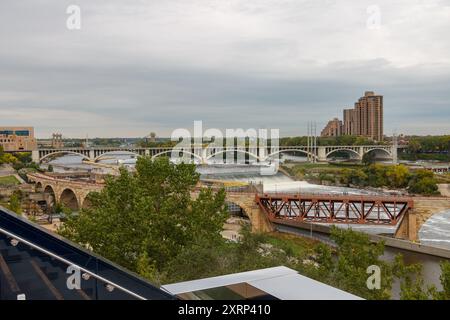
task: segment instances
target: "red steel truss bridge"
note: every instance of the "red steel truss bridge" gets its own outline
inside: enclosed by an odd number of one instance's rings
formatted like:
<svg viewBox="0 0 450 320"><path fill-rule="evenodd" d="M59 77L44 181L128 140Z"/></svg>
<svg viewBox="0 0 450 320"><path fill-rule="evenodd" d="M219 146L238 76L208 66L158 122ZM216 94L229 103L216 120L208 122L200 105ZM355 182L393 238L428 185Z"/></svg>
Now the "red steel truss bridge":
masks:
<svg viewBox="0 0 450 320"><path fill-rule="evenodd" d="M275 222L282 220L291 220L301 222L335 223L356 224L395 225L414 207L414 202L412 198L408 197L386 196L335 195L325 194L258 194L254 197L260 207L267 215L270 221Z"/></svg>

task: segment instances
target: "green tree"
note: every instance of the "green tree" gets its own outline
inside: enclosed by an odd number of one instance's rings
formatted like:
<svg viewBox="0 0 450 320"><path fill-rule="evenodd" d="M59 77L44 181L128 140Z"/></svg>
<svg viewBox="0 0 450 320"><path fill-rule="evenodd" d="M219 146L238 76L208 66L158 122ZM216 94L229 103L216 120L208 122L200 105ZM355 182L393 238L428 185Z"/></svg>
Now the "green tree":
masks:
<svg viewBox="0 0 450 320"><path fill-rule="evenodd" d="M443 261L440 263L441 271L440 280L443 290L441 291L434 290L432 293L433 298L436 300L450 300L450 262L448 261Z"/></svg>
<svg viewBox="0 0 450 320"><path fill-rule="evenodd" d="M9 153L4 153L1 155L0 164L13 164L17 162L18 161L16 157Z"/></svg>
<svg viewBox="0 0 450 320"><path fill-rule="evenodd" d="M20 215L21 213L22 215L21 200L20 195L16 192L12 194L10 198L8 209Z"/></svg>
<svg viewBox="0 0 450 320"><path fill-rule="evenodd" d="M419 152L422 148L422 146L419 140L417 139L411 139L408 144L408 152L415 154L415 153Z"/></svg>
<svg viewBox="0 0 450 320"><path fill-rule="evenodd" d="M408 191L411 193L421 194L428 195L432 195L439 194L436 178L434 176L433 172L424 169L420 169L415 171L411 176L411 178L408 184Z"/></svg>
<svg viewBox="0 0 450 320"><path fill-rule="evenodd" d="M374 163L375 163L375 152L367 152L369 153L365 153L362 159L362 163L365 165L370 165Z"/></svg>
<svg viewBox="0 0 450 320"><path fill-rule="evenodd" d="M390 265L380 259L384 252L384 243L380 242L375 244L370 242L368 235L363 233L333 227L331 233L331 239L335 241L337 245L336 253L337 259L333 268L331 269L333 282L337 287L367 299L389 299L392 285L392 270ZM381 279L380 289L369 289L367 285L368 274L366 269L371 266L378 266L381 271Z"/></svg>
<svg viewBox="0 0 450 320"><path fill-rule="evenodd" d="M429 299L429 293L433 291L434 287L425 288L424 281L422 275L422 265L418 264L406 265L401 254L398 254L395 258L393 266L393 272L395 277L399 279L400 283L400 300L425 300Z"/></svg>
<svg viewBox="0 0 450 320"><path fill-rule="evenodd" d="M162 274L176 257L189 248L200 243L209 245L220 244L224 241L220 234L227 216L224 191L214 193L208 189L201 190L195 200L190 196L199 179L199 175L195 170L195 165L185 164L174 165L169 162L168 158L158 158L154 160L148 157L138 158L135 175L122 168L119 177L109 177L102 192L90 194L91 208L82 210L78 216L70 216L59 232L68 238L91 248L95 252L133 271L148 270L143 273L155 274L154 269Z"/></svg>
<svg viewBox="0 0 450 320"><path fill-rule="evenodd" d="M398 165L396 166L392 166L387 169L386 174L389 186L395 188L402 188L407 187L410 176L409 170L406 166L402 165Z"/></svg>

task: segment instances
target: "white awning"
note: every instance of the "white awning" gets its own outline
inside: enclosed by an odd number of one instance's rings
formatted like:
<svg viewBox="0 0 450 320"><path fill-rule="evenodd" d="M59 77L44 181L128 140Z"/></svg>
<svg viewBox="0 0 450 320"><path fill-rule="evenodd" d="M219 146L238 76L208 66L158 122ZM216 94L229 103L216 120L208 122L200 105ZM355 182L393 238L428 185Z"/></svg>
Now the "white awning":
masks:
<svg viewBox="0 0 450 320"><path fill-rule="evenodd" d="M277 267L264 269L215 277L183 282L166 285L162 286L163 289L175 295L192 292L228 286L242 283L246 283L276 298L283 300L362 300L357 296L312 279L301 275L296 271L286 267L281 266Z"/></svg>

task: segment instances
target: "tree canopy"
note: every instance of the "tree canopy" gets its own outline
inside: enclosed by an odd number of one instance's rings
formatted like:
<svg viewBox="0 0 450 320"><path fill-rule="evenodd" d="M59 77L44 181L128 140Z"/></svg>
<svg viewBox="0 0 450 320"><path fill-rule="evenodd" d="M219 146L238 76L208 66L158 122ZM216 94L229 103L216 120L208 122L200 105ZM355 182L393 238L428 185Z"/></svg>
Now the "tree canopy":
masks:
<svg viewBox="0 0 450 320"><path fill-rule="evenodd" d="M190 193L200 179L194 165L188 164L172 165L166 157L153 160L145 156L138 159L134 175L122 168L118 177L111 177L106 180L106 185L101 192L88 195L92 206L82 210L78 216L70 216L60 230L61 234L134 271L141 270L164 270L171 260L183 251L199 242L212 244L223 241L220 233L226 218L225 195L224 190L214 193L209 189L202 190L194 200Z"/></svg>

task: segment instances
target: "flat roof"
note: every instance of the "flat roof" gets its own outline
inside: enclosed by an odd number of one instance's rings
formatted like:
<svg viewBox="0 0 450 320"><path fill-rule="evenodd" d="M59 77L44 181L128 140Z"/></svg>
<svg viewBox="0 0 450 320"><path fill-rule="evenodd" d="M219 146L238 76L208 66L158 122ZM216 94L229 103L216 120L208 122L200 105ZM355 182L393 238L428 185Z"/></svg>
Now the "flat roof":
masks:
<svg viewBox="0 0 450 320"><path fill-rule="evenodd" d="M279 299L286 300L362 300L362 298L323 283L301 275L295 270L282 266L257 270L202 279L171 284L162 286L162 288L175 295L209 289L221 287L242 283L246 283Z"/></svg>

